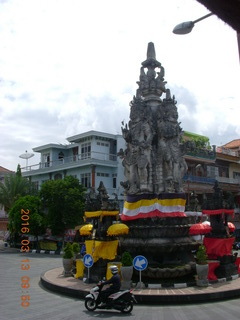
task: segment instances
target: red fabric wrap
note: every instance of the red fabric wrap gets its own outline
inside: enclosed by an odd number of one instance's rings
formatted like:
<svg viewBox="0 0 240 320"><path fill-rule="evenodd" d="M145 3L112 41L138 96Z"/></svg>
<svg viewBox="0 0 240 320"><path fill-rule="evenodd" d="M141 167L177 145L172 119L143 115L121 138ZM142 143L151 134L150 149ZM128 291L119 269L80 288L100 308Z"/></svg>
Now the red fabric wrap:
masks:
<svg viewBox="0 0 240 320"><path fill-rule="evenodd" d="M211 259L216 259L217 257L221 257L225 255L231 255L232 253L232 247L235 240L235 238L234 237L228 238L211 238L205 237L203 241L204 246L205 245L207 252L208 257Z"/></svg>
<svg viewBox="0 0 240 320"><path fill-rule="evenodd" d="M216 275L215 274L215 270L220 264L220 262L219 261L215 261L211 262L209 260L208 264L209 268L208 273L208 280L216 280L218 279Z"/></svg>
<svg viewBox="0 0 240 320"><path fill-rule="evenodd" d="M217 209L215 210L202 210L202 213L208 215L215 215L224 213L227 214L232 214L230 215L234 214L234 209Z"/></svg>

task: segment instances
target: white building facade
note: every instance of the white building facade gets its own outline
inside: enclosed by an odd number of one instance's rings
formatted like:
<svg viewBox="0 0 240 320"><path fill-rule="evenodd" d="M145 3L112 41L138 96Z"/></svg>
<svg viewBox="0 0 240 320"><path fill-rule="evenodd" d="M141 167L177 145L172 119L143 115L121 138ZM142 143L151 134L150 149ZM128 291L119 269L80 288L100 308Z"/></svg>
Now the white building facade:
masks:
<svg viewBox="0 0 240 320"><path fill-rule="evenodd" d="M67 138L68 144L65 145L52 143L33 148L33 151L40 153L40 163L22 168L22 175L29 178L36 186L39 190L44 181L51 180L62 179L66 176L70 175L78 178L81 184L87 188L93 187L97 191L100 182L103 182L110 197L118 196L119 200L123 200L123 189L119 183L124 180L122 161L117 155L120 149L125 149L125 142L122 135L116 134L117 135L94 131L90 131Z"/></svg>

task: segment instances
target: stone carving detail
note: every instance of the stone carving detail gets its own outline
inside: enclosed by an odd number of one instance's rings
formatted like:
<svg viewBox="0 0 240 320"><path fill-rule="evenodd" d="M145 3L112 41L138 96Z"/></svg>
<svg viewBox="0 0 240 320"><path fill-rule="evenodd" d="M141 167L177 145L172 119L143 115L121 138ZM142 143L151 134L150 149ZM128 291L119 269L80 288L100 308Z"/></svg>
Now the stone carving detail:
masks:
<svg viewBox="0 0 240 320"><path fill-rule="evenodd" d="M119 210L119 203L118 199L117 194L114 193L115 198L113 199L109 199L109 194L108 196L107 191L102 181L100 181L99 186L97 189L98 193L97 193L93 187L89 189L88 193L86 193L85 206L85 211L94 211L105 210L110 211Z"/></svg>
<svg viewBox="0 0 240 320"><path fill-rule="evenodd" d="M136 95L130 103L130 119L129 123L122 127L122 133L127 145L126 151L120 150L118 154L122 159L122 163L124 167L124 173L127 181L121 183L125 189L127 194L156 193L167 192L182 192L182 178L188 168L182 154L183 147L180 143L181 128L179 123L175 97L171 97L170 89L165 88L166 81L164 79L165 70L155 58L155 51L153 43L148 43L147 58L142 64ZM160 98L164 92L166 96L163 100ZM158 73L154 70L158 68Z"/></svg>

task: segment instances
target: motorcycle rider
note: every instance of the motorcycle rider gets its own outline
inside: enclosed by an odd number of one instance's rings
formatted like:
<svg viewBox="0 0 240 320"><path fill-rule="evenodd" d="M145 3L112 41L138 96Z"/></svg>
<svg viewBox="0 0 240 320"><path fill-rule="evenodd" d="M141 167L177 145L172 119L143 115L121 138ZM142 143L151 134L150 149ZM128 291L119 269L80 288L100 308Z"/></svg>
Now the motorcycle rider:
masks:
<svg viewBox="0 0 240 320"><path fill-rule="evenodd" d="M110 284L110 286L106 289L101 291L100 298L101 296L101 305L106 303L107 297L114 293L118 292L120 289L121 285L121 281L120 276L118 273L118 267L115 265L111 265L110 268L112 275L112 277L108 280L100 283L104 284L102 285Z"/></svg>

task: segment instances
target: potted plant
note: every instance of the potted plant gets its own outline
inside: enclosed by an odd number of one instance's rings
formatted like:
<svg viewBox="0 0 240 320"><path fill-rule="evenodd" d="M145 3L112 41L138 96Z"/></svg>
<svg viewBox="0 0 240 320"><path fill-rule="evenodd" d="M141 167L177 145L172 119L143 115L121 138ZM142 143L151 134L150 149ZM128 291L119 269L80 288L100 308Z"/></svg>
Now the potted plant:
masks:
<svg viewBox="0 0 240 320"><path fill-rule="evenodd" d="M196 262L197 280L197 285L200 286L208 286L208 257L207 255L206 248L203 244L201 245L200 245L196 253Z"/></svg>
<svg viewBox="0 0 240 320"><path fill-rule="evenodd" d="M75 242L73 242L72 246L74 257L73 255L73 260L72 273L76 274L77 272L77 259L80 258L80 247L79 243Z"/></svg>
<svg viewBox="0 0 240 320"><path fill-rule="evenodd" d="M131 255L128 251L125 251L122 255L121 260L122 266L132 266L133 259Z"/></svg>
<svg viewBox="0 0 240 320"><path fill-rule="evenodd" d="M76 259L78 254L80 254L80 247L79 243L75 242L72 244L72 247L74 255L74 259Z"/></svg>
<svg viewBox="0 0 240 320"><path fill-rule="evenodd" d="M74 254L72 244L68 242L65 246L63 250L64 251L63 256L63 261L64 273L63 271L64 276L71 276L72 274L73 260Z"/></svg>
<svg viewBox="0 0 240 320"><path fill-rule="evenodd" d="M123 290L130 289L131 285L131 281L133 273L133 259L131 255L128 251L126 251L122 254L121 261L122 265L120 271L121 269L121 275L122 279L121 288Z"/></svg>

